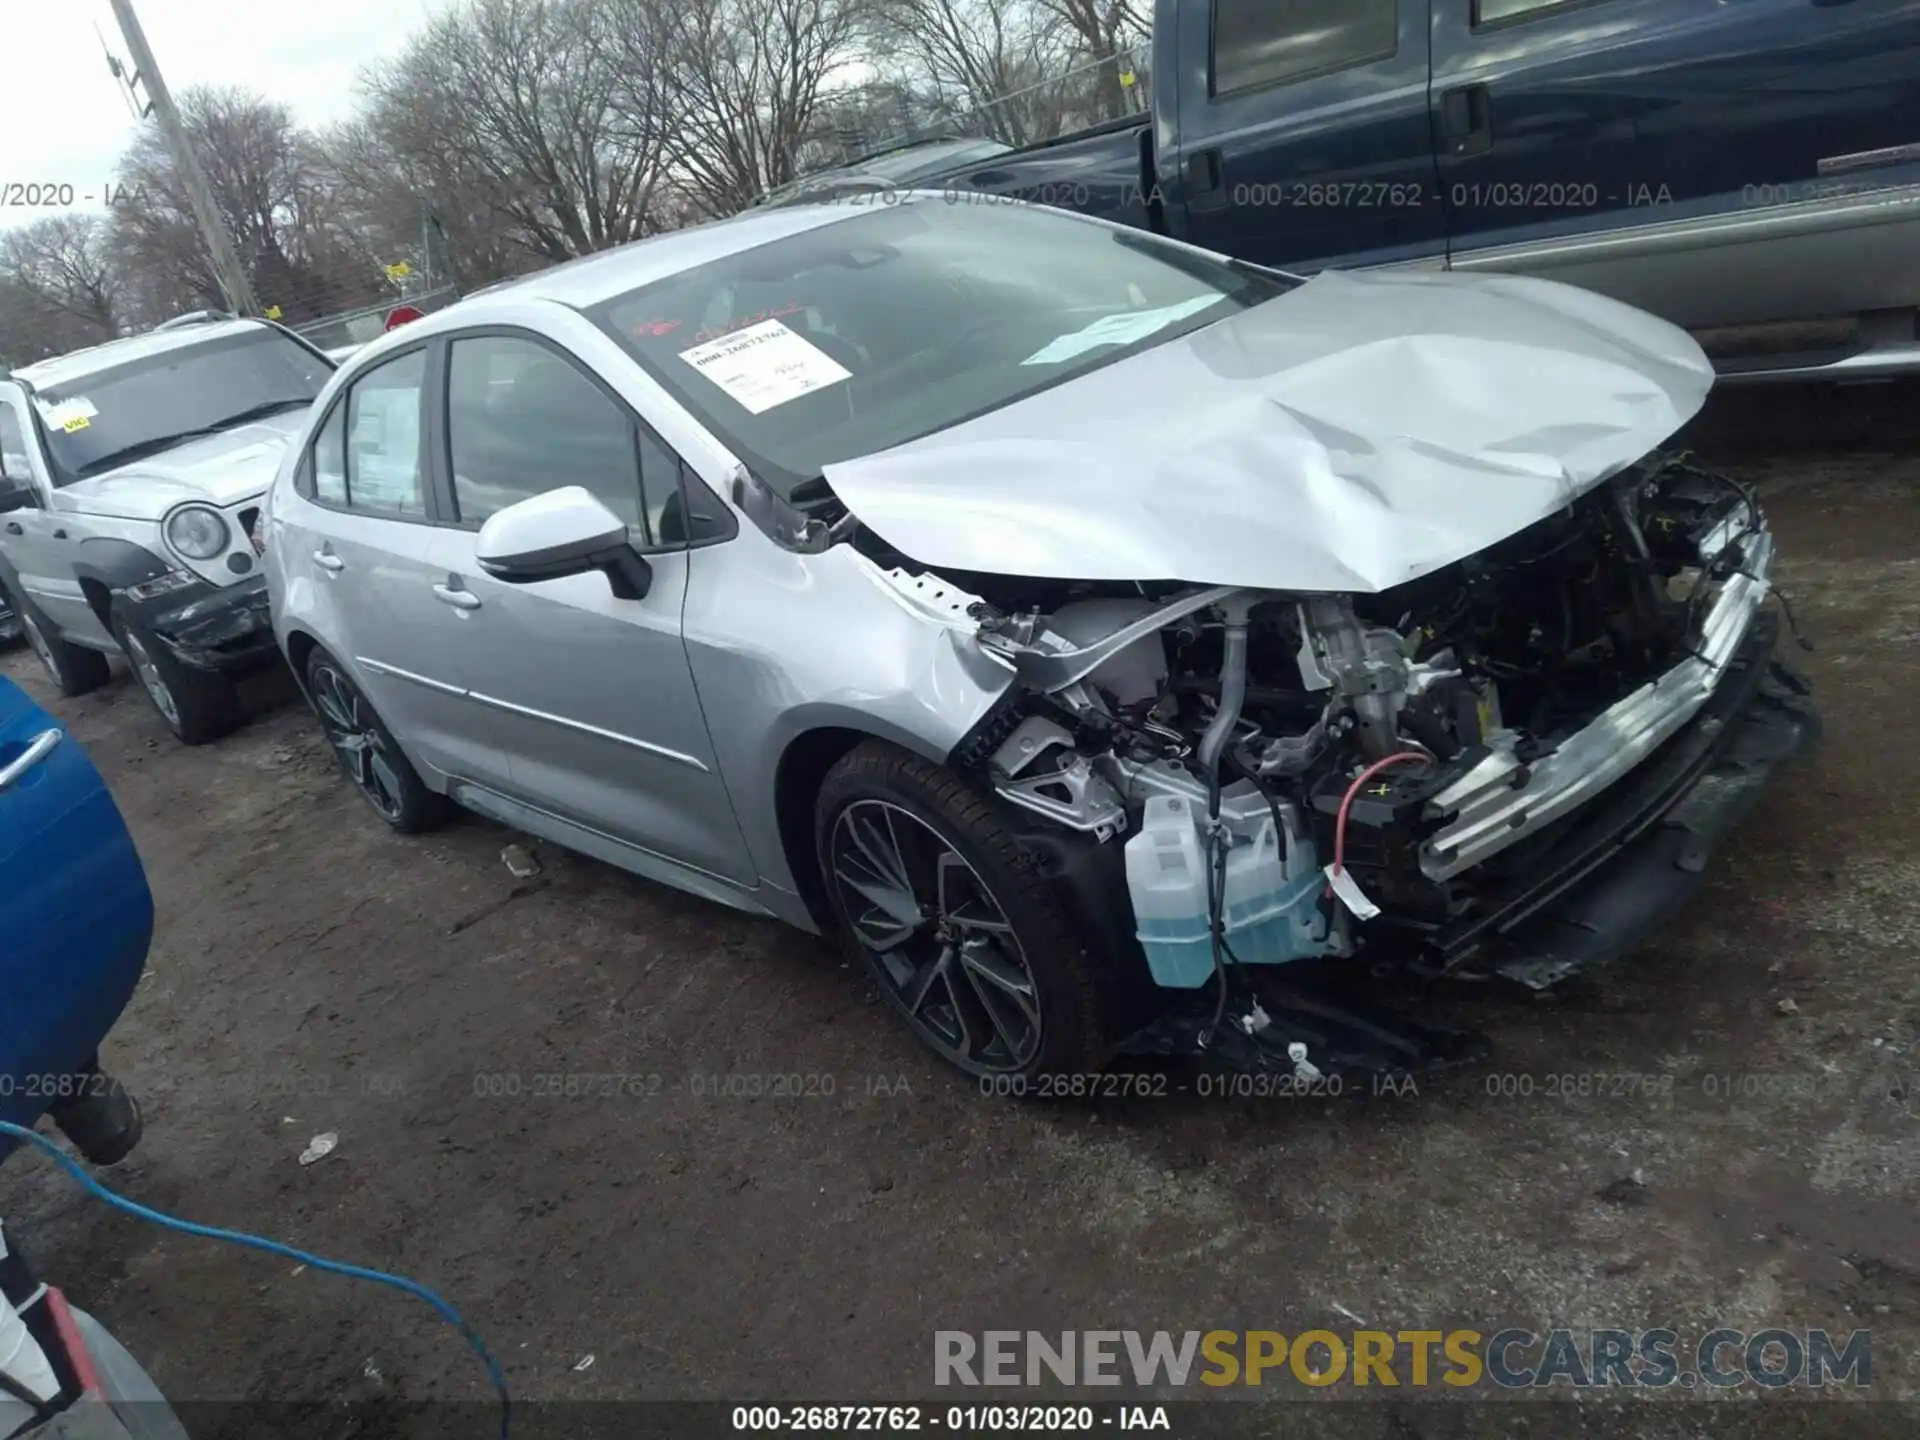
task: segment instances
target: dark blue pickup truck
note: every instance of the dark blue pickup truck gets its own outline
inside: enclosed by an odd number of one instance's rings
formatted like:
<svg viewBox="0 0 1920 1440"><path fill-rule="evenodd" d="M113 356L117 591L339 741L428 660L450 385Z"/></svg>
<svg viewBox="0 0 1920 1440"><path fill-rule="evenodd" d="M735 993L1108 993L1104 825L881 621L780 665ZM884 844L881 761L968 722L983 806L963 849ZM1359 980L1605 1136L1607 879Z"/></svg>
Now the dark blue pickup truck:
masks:
<svg viewBox="0 0 1920 1440"><path fill-rule="evenodd" d="M1151 119L1116 122L943 173L926 186L1025 198L1160 232L1242 259L1291 270L1384 266L1523 272L1574 283L1630 302L1696 331L1715 331L1724 374L1849 378L1920 367L1920 0L1158 0L1153 28Z"/></svg>

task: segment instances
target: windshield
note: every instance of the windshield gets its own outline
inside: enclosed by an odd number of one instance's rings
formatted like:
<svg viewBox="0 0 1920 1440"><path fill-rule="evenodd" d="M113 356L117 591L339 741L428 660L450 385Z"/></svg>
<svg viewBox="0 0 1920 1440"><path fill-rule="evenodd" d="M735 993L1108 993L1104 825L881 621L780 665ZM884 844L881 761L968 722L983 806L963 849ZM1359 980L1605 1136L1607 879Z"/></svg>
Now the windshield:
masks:
<svg viewBox="0 0 1920 1440"><path fill-rule="evenodd" d="M686 271L595 307L591 316L770 486L787 497L830 465L941 430L1257 304L1290 286L1280 277L1204 257L1137 231L1114 230L1058 211L991 203L954 205L925 200L886 205Z"/></svg>
<svg viewBox="0 0 1920 1440"><path fill-rule="evenodd" d="M276 329L263 327L168 350L36 391L35 402L44 425L56 485L63 486L165 448L192 435L222 429L240 420L312 403L333 371L329 363Z"/></svg>

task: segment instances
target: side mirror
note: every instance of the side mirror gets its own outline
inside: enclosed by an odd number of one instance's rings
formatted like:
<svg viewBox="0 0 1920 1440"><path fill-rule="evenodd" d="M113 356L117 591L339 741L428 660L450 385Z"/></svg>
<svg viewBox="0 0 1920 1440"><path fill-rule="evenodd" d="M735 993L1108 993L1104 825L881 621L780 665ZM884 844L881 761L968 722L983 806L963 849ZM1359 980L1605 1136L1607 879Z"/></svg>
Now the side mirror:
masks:
<svg viewBox="0 0 1920 1440"><path fill-rule="evenodd" d="M500 510L482 525L476 545L477 563L488 575L508 583L533 583L597 570L606 574L616 598L643 599L651 586L652 568L631 544L626 525L585 487L569 486L537 495Z"/></svg>
<svg viewBox="0 0 1920 1440"><path fill-rule="evenodd" d="M22 479L0 476L0 513L8 513L37 506L37 496L30 483Z"/></svg>

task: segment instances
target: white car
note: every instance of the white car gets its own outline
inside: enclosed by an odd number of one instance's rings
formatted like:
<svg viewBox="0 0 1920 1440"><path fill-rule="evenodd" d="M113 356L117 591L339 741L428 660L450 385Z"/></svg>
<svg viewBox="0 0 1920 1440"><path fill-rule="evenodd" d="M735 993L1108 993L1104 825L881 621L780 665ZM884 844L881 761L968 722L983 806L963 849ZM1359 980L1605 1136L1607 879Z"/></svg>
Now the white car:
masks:
<svg viewBox="0 0 1920 1440"><path fill-rule="evenodd" d="M193 745L220 737L240 722L235 676L277 658L253 533L261 496L274 476L284 447L335 367L324 354L283 328L264 321L193 317L146 333L0 374L0 585L31 645L64 695L82 695L108 680L107 655L124 652L147 695L180 739Z"/></svg>

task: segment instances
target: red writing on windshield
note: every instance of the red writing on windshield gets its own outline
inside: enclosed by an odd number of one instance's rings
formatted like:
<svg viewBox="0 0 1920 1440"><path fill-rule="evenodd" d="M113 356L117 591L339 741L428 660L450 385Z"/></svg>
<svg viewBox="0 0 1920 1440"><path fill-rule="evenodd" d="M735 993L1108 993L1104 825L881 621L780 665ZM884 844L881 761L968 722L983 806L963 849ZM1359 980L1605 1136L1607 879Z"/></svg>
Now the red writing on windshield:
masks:
<svg viewBox="0 0 1920 1440"><path fill-rule="evenodd" d="M777 319L800 312L806 307L799 302L789 302L784 305L747 316L730 319L715 327L697 332L694 337L696 342L707 341L771 319Z"/></svg>

